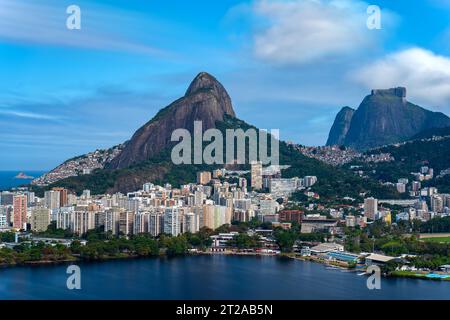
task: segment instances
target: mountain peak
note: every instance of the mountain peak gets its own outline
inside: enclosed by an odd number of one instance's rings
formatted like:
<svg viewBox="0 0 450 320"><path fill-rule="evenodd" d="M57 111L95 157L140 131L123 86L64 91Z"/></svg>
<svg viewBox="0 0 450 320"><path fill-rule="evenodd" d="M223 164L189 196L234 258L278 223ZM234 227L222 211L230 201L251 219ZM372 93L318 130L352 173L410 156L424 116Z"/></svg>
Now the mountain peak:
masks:
<svg viewBox="0 0 450 320"><path fill-rule="evenodd" d="M225 114L235 117L235 115L230 97L220 82L211 75L205 72L201 72L195 78L190 85L184 97L178 99L159 111L155 117L135 132L133 136L119 156L113 159L108 165L109 168L116 169L123 168L149 159L172 145L171 136L175 129L185 129L192 133L194 130L194 121L202 121L202 126L205 131L216 126L216 121L223 121Z"/></svg>
<svg viewBox="0 0 450 320"><path fill-rule="evenodd" d="M194 79L189 86L184 96L189 96L194 94L198 92L211 90L216 93L221 94L226 91L222 84L213 76L206 72L200 72Z"/></svg>
<svg viewBox="0 0 450 320"><path fill-rule="evenodd" d="M336 116L335 120L331 129L329 135L326 145L343 145L345 137L349 129L352 118L355 112L355 110L345 105L339 112Z"/></svg>
<svg viewBox="0 0 450 320"><path fill-rule="evenodd" d="M372 96L376 95L381 96L394 96L402 98L406 98L406 92L407 92L405 87L395 87L397 88L383 89L376 89L372 90L371 94Z"/></svg>
<svg viewBox="0 0 450 320"><path fill-rule="evenodd" d="M356 110L348 106L344 106L344 108L343 106L339 112L340 113L350 112L354 112Z"/></svg>

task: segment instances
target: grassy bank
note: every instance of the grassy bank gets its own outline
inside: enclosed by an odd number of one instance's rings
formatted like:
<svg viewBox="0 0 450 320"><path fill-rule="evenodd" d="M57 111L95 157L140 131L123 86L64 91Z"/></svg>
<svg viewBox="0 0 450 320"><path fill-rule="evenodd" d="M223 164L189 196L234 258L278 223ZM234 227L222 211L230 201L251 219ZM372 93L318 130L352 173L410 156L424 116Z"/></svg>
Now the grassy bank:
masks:
<svg viewBox="0 0 450 320"><path fill-rule="evenodd" d="M434 237L422 238L419 240L431 242L446 243L450 243L450 236L446 237Z"/></svg>
<svg viewBox="0 0 450 320"><path fill-rule="evenodd" d="M421 273L414 271L393 271L388 275L394 277L407 278L411 278L428 280L439 281L450 281L450 277L448 278L429 277L430 273Z"/></svg>

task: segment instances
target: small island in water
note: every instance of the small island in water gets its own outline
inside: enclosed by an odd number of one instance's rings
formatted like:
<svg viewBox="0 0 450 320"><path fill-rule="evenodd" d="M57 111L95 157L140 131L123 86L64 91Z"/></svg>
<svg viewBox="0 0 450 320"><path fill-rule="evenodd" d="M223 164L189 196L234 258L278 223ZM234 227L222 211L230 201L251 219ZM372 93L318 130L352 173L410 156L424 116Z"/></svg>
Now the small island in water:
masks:
<svg viewBox="0 0 450 320"><path fill-rule="evenodd" d="M18 173L15 177L15 179L34 179L34 177L32 176L30 176L24 173L25 172L22 172Z"/></svg>

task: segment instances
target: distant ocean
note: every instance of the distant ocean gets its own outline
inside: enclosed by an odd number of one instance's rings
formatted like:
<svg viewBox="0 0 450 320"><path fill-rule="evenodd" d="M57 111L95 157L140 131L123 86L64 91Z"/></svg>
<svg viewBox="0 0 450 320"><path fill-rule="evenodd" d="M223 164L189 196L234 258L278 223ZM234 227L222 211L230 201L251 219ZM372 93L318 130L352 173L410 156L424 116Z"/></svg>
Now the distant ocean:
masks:
<svg viewBox="0 0 450 320"><path fill-rule="evenodd" d="M0 190L6 190L11 189L11 188L30 183L33 179L19 179L15 178L20 172L24 172L27 176L31 176L35 178L36 178L44 174L47 171L0 171Z"/></svg>

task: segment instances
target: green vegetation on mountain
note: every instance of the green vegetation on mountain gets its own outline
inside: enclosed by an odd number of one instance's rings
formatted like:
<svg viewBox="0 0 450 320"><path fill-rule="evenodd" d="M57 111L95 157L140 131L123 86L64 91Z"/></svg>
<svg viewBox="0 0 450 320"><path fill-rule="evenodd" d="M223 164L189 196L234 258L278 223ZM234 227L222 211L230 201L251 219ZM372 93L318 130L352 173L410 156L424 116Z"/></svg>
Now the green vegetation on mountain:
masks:
<svg viewBox="0 0 450 320"><path fill-rule="evenodd" d="M450 168L450 137L445 137L446 133L449 129L436 129L429 130L419 135L420 138L403 143L391 145L376 149L370 150L366 154L390 153L396 160L389 162L368 163L353 161L343 167L348 168L353 165L358 165L362 166L362 170L369 174L373 179L389 182L396 182L400 178L408 178L412 180L411 172L419 172L421 166L427 166L434 169L434 176L439 175L440 171ZM436 186L440 192L450 192L450 176L447 175L442 177L423 182L423 186ZM429 139L430 137L439 135L443 133L444 137Z"/></svg>
<svg viewBox="0 0 450 320"><path fill-rule="evenodd" d="M424 139L428 138L432 138L433 136L437 137L438 136L442 137L446 136L450 136L450 125L449 127L437 128L433 128L425 130L416 135L409 139L410 140Z"/></svg>

